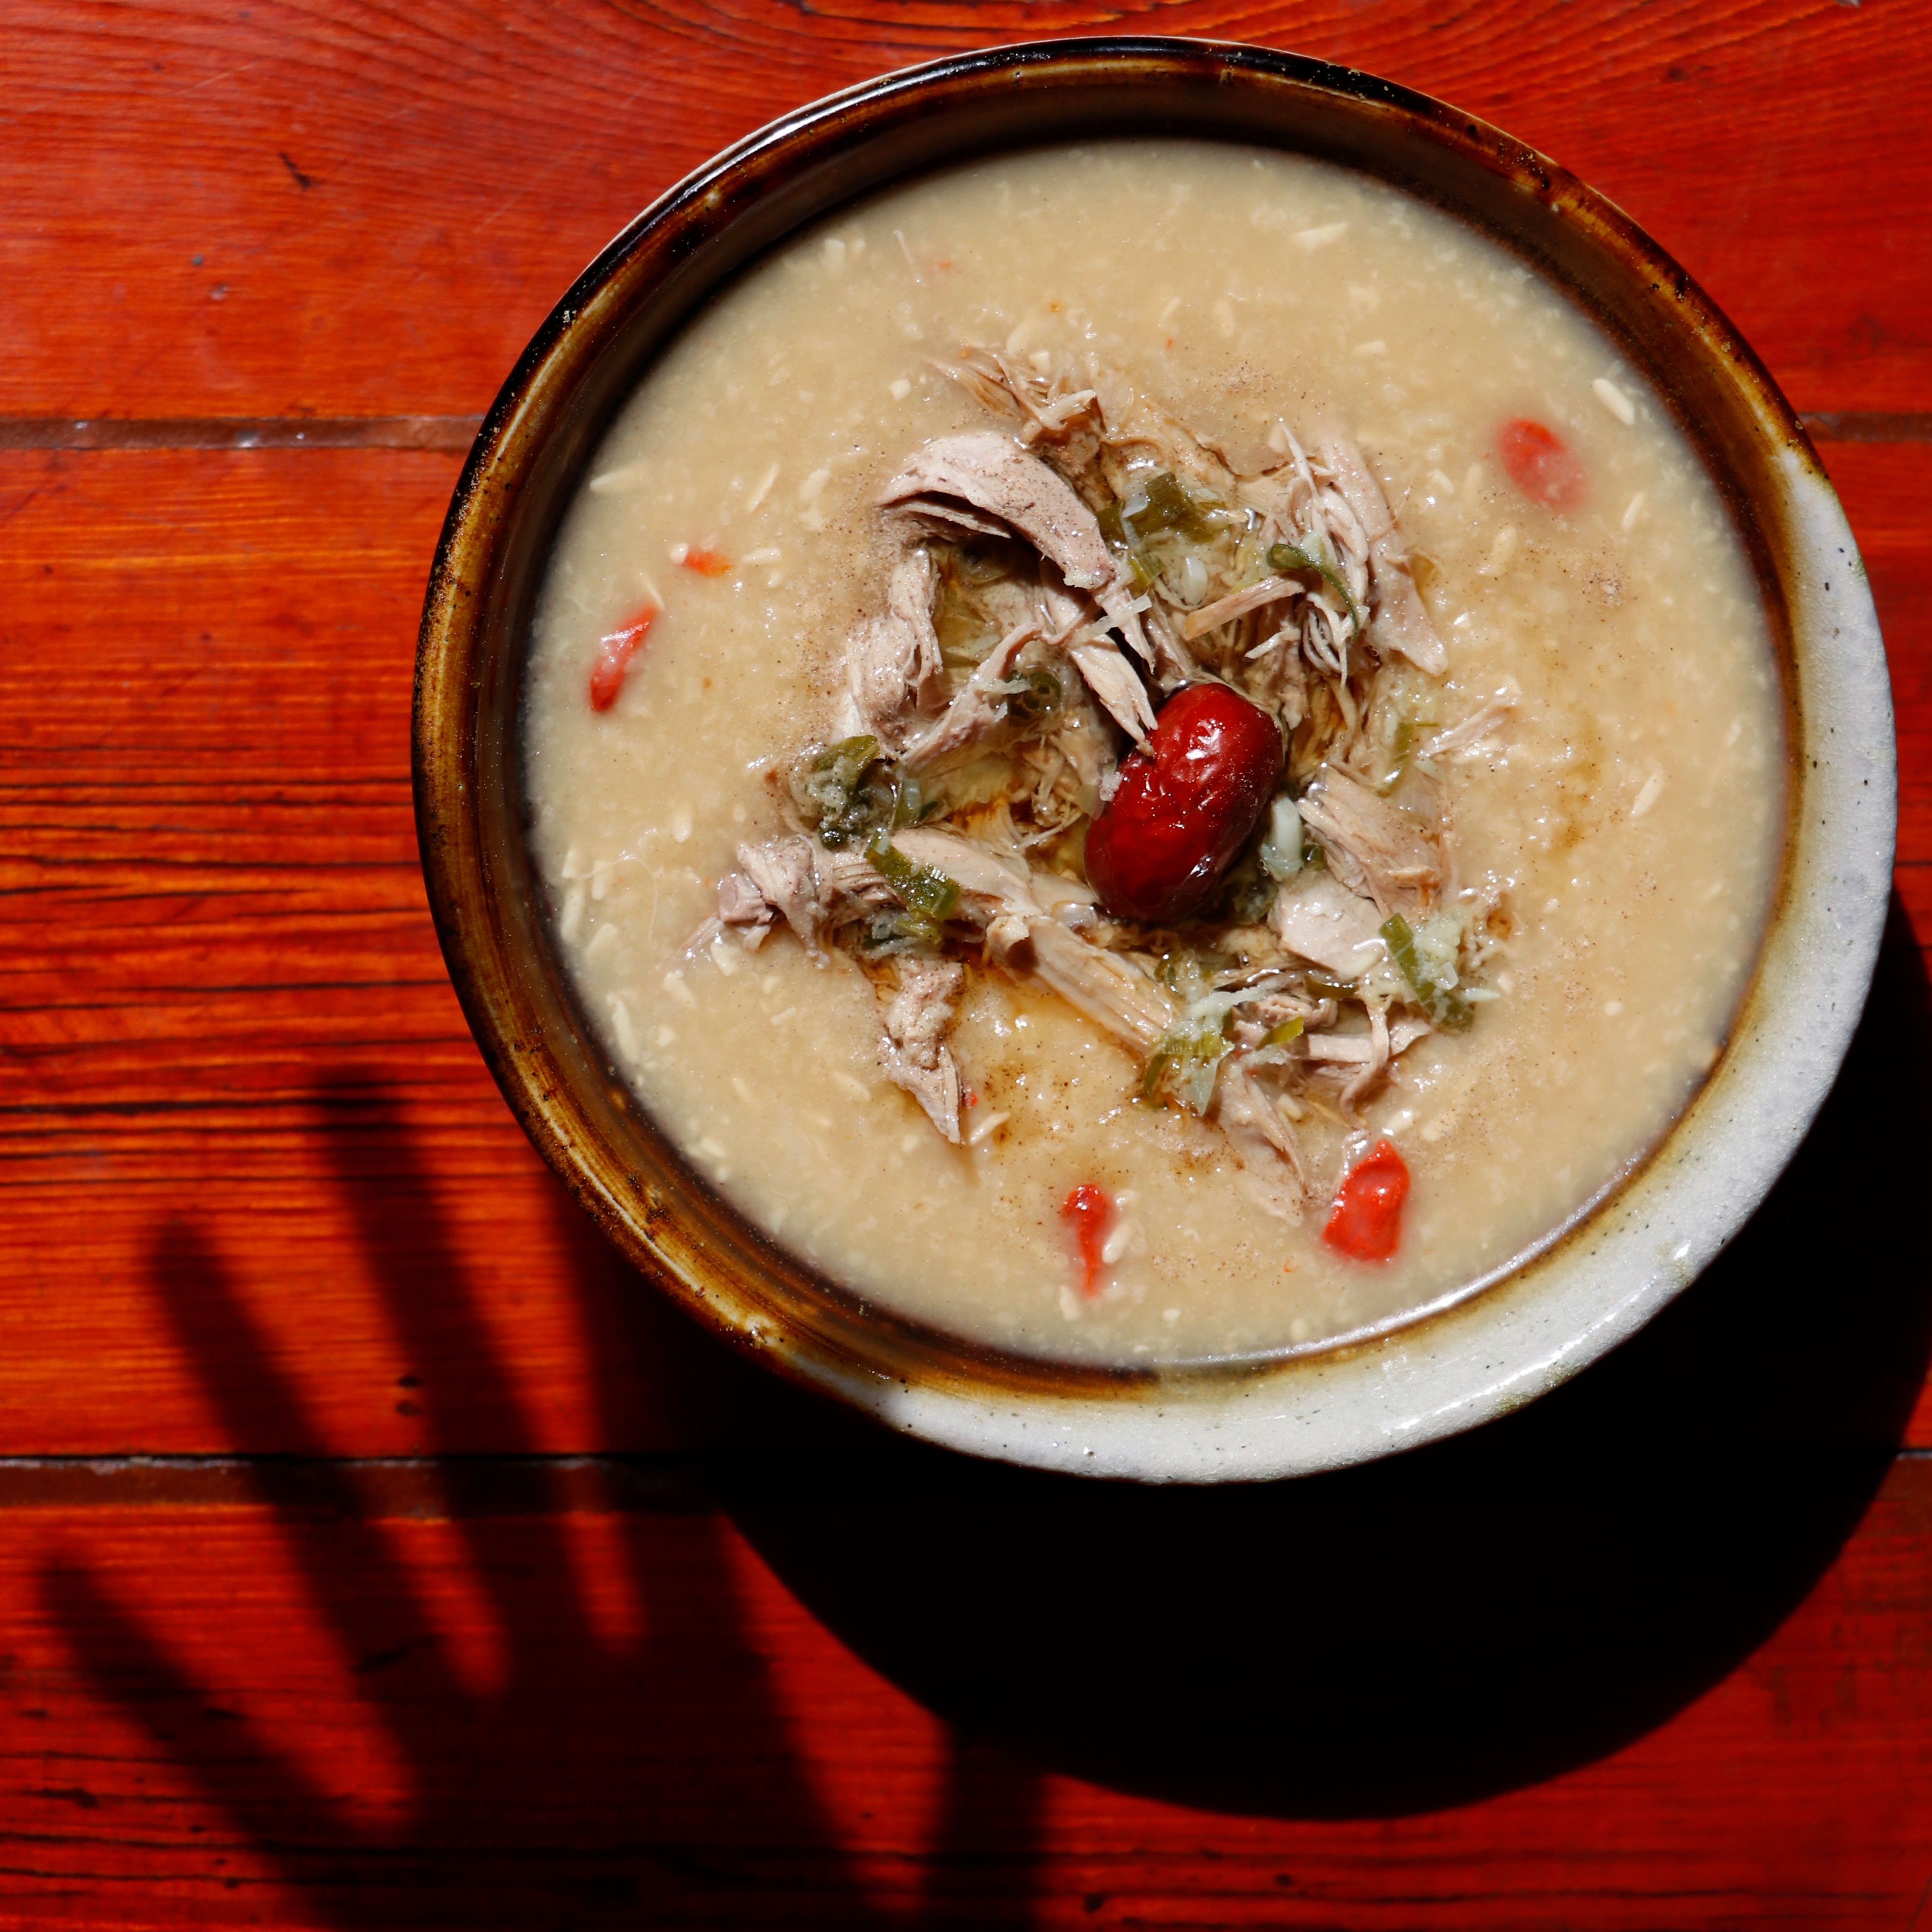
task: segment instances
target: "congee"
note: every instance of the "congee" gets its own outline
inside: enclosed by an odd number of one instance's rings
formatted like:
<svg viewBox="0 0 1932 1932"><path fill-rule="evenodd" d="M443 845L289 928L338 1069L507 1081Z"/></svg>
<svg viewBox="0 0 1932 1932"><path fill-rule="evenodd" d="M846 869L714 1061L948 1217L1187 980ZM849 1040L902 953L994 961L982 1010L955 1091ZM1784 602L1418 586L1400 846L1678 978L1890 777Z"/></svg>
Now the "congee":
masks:
<svg viewBox="0 0 1932 1932"><path fill-rule="evenodd" d="M1156 1363L1316 1345L1439 1302L1534 1249L1652 1149L1719 1054L1757 946L1780 850L1784 754L1780 681L1749 561L1711 481L1656 394L1585 313L1486 238L1391 187L1310 160L1228 145L1143 140L1033 152L965 165L854 206L754 265L663 352L614 422L562 525L535 616L524 694L524 758L534 853L560 952L612 1066L686 1157L758 1227L867 1304L1034 1357Z"/></svg>

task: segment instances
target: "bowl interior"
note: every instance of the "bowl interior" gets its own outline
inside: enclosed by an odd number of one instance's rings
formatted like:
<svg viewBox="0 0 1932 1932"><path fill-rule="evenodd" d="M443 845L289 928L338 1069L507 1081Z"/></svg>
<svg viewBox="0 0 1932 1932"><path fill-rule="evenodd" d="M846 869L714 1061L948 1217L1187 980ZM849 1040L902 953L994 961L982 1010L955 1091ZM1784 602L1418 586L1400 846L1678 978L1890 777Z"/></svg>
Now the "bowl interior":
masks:
<svg viewBox="0 0 1932 1932"><path fill-rule="evenodd" d="M802 110L732 148L639 218L580 278L522 358L483 429L453 502L424 610L416 721L418 814L432 904L458 991L501 1087L538 1147L638 1266L722 1330L793 1373L926 1433L990 1453L1124 1474L1196 1477L1330 1466L1477 1420L1579 1366L1644 1318L1736 1228L1795 1146L1846 1044L1874 954L1889 866L1890 792L1845 800L1817 758L1810 718L1862 710L1890 752L1888 699L1862 579L1822 568L1850 539L1802 430L1767 376L1694 284L1605 201L1498 130L1387 83L1284 55L1184 42L1064 42L963 57L876 82ZM842 203L912 174L988 151L1132 131L1287 148L1376 176L1460 216L1506 245L1588 310L1666 398L1720 486L1756 571L1786 686L1792 777L1785 879L1730 1054L1646 1166L1498 1281L1344 1346L1164 1370L1109 1370L1007 1356L866 1308L767 1240L709 1190L644 1115L575 1010L526 847L518 711L531 615L555 532L604 430L659 349L718 286L764 250ZM1840 944L1828 970L1844 1023L1767 1105L1741 1076L1739 1043L1815 985L1793 982L1821 883L1806 868L1820 815L1856 808L1858 866L1834 875ZM1724 1169L1716 1219L1711 1205L1665 1270L1605 1256L1609 1223L1684 1195L1684 1172L1724 1166L1709 1117L1756 1110L1758 1141ZM1360 1397L1389 1367L1389 1351L1434 1376L1400 1429L1386 1400ZM1471 1367L1512 1331L1519 1359Z"/></svg>

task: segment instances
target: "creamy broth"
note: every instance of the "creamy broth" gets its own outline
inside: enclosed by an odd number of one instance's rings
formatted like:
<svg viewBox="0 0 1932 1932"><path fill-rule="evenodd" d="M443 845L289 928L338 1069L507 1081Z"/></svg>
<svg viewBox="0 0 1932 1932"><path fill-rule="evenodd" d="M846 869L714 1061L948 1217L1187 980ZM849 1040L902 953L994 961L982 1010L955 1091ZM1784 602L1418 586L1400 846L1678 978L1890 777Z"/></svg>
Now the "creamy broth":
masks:
<svg viewBox="0 0 1932 1932"><path fill-rule="evenodd" d="M1784 750L1779 682L1749 561L1711 482L1659 399L1588 320L1504 251L1409 196L1324 164L1228 146L1138 141L1008 156L952 170L842 212L754 266L661 357L610 430L560 534L534 623L524 706L533 852L580 998L619 1072L685 1155L754 1222L863 1300L980 1342L1043 1357L1154 1363L1314 1344L1424 1306L1502 1266L1563 1222L1652 1148L1714 1060L1752 964L1778 860ZM687 952L741 845L786 832L782 773L802 746L833 737L845 638L885 595L878 492L929 438L1004 425L934 366L971 342L1025 358L1105 363L1229 452L1266 450L1271 431L1340 424L1365 452L1412 552L1449 660L1433 722L1448 728L1504 692L1514 700L1493 731L1439 760L1460 868L1504 885L1513 928L1488 962L1472 1024L1411 1046L1355 1128L1316 1115L1304 1126L1309 1201L1298 1222L1282 1219L1207 1122L1142 1100L1142 1060L1031 980L970 964L951 1048L973 1096L957 1148L880 1072L874 993L847 957L818 965L782 927L757 950ZM1348 1160L1386 1136L1413 1176L1395 1257L1365 1264L1323 1243L1327 1202ZM1588 500L1560 516L1528 500L1498 460L1498 425L1522 416L1550 426L1582 460ZM1076 1183L1101 1185L1120 1205L1095 1294L1085 1294L1060 1204ZM613 706L594 711L585 694L602 640L646 604L662 604Z"/></svg>

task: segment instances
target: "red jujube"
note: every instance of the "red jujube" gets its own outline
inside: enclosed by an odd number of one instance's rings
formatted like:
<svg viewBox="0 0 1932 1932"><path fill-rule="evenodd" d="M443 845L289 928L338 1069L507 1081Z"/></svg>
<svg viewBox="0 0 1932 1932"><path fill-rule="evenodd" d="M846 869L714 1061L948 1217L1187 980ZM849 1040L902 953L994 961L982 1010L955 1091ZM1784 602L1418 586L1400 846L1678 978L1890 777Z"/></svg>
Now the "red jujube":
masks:
<svg viewBox="0 0 1932 1932"><path fill-rule="evenodd" d="M1279 772L1282 749L1278 728L1267 713L1224 684L1204 681L1183 688L1162 710L1144 751L1130 754L1120 766L1118 786L1090 827L1086 847L1087 874L1106 909L1114 915L1159 922L1183 918L1200 908L1252 831L1269 800Z"/></svg>

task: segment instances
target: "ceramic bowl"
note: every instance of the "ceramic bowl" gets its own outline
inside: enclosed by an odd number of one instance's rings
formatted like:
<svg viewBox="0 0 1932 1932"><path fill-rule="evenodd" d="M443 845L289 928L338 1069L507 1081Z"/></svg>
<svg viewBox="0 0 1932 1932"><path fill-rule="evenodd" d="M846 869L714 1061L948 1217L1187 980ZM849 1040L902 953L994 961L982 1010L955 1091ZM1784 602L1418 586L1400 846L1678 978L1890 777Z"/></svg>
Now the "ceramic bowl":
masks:
<svg viewBox="0 0 1932 1932"><path fill-rule="evenodd" d="M913 1433L981 1454L1067 1470L1158 1481L1272 1478L1363 1460L1462 1429L1532 1400L1629 1335L1688 1284L1745 1221L1799 1143L1847 1048L1874 963L1889 887L1896 790L1888 687L1874 613L1846 520L1796 417L1750 350L1684 273L1600 195L1496 129L1382 80L1282 53L1197 41L1124 39L1061 41L970 54L886 76L801 110L736 145L665 195L615 240L572 287L522 356L484 423L455 494L426 596L413 718L416 805L428 890L450 971L480 1046L518 1120L581 1204L645 1276L715 1328L789 1375ZM1132 131L1234 140L1307 153L1388 180L1473 223L1575 297L1667 398L1726 496L1760 578L1786 686L1791 755L1784 869L1760 958L1726 1050L1694 1102L1646 1162L1532 1255L1436 1310L1334 1345L1263 1359L1118 1372L1019 1359L868 1310L760 1234L710 1189L637 1106L574 1006L526 849L517 713L530 616L554 532L606 426L671 333L742 264L844 202L921 170L1000 148Z"/></svg>

